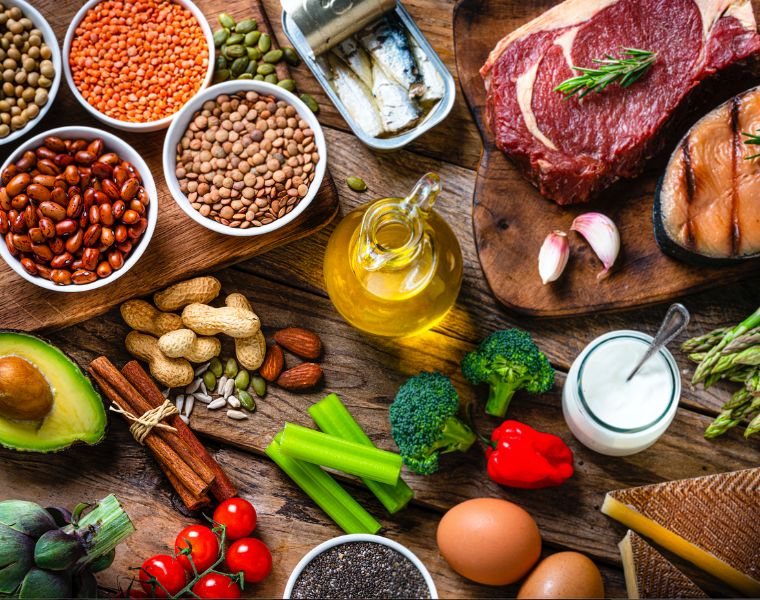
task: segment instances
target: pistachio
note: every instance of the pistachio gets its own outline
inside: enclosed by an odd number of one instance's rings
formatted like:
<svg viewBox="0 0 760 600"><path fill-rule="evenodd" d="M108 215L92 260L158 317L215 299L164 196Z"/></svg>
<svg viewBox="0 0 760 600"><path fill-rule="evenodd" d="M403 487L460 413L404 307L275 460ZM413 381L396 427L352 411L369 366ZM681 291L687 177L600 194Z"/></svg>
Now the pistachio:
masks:
<svg viewBox="0 0 760 600"><path fill-rule="evenodd" d="M246 34L253 31L257 29L257 20L249 18L241 21L236 25L235 31L242 34Z"/></svg>
<svg viewBox="0 0 760 600"><path fill-rule="evenodd" d="M269 51L271 47L271 39L269 35L264 32L259 39L258 46L262 53L265 53Z"/></svg>
<svg viewBox="0 0 760 600"><path fill-rule="evenodd" d="M238 58L247 55L246 49L243 45L239 44L233 45L227 45L225 55L228 59L231 58Z"/></svg>
<svg viewBox="0 0 760 600"><path fill-rule="evenodd" d="M223 366L218 357L213 357L209 363L208 370L212 372L217 378L222 376L223 372ZM210 389L207 385L207 389Z"/></svg>
<svg viewBox="0 0 760 600"><path fill-rule="evenodd" d="M295 80L291 79L286 79L278 82L277 85L282 88L288 90L286 91L294 92L296 88Z"/></svg>
<svg viewBox="0 0 760 600"><path fill-rule="evenodd" d="M221 69L216 71L215 71L213 79L214 83L220 83L229 79L230 77L230 71L226 69Z"/></svg>
<svg viewBox="0 0 760 600"><path fill-rule="evenodd" d="M249 31L245 36L244 41L244 45L248 47L255 46L258 42L261 36L261 31Z"/></svg>
<svg viewBox="0 0 760 600"><path fill-rule="evenodd" d="M218 20L221 26L230 30L234 29L236 25L235 19L232 16L225 12L223 12L218 15Z"/></svg>
<svg viewBox="0 0 760 600"><path fill-rule="evenodd" d="M269 75L275 73L275 68L273 65L265 63L266 64L260 64L257 69L257 73L263 75Z"/></svg>
<svg viewBox="0 0 760 600"><path fill-rule="evenodd" d="M221 54L216 57L215 68L216 69L218 70L227 69L229 65L227 59Z"/></svg>
<svg viewBox="0 0 760 600"><path fill-rule="evenodd" d="M267 83L277 84L278 82L278 78L276 74L270 74L265 76L264 81L269 82Z"/></svg>
<svg viewBox="0 0 760 600"><path fill-rule="evenodd" d="M222 46L228 39L230 35L229 29L223 28L214 32L213 36L214 46L218 48Z"/></svg>
<svg viewBox="0 0 760 600"><path fill-rule="evenodd" d="M257 81L264 81L265 79L264 75L259 74L255 74L257 75L254 75L253 79Z"/></svg>
<svg viewBox="0 0 760 600"><path fill-rule="evenodd" d="M245 390L249 387L250 381L250 376L249 372L245 369L240 369L235 378L235 387L239 390Z"/></svg>
<svg viewBox="0 0 760 600"><path fill-rule="evenodd" d="M234 378L238 374L239 368L237 361L233 358L229 358L226 362L225 366L224 375L231 379Z"/></svg>
<svg viewBox="0 0 760 600"><path fill-rule="evenodd" d="M243 56L234 60L229 69L232 75L236 77L244 72L248 66L249 60L247 56Z"/></svg>
<svg viewBox="0 0 760 600"><path fill-rule="evenodd" d="M350 176L345 180L349 188L357 192L362 192L368 189L366 184L364 180L356 176Z"/></svg>
<svg viewBox="0 0 760 600"><path fill-rule="evenodd" d="M227 45L235 45L242 44L244 40L244 35L239 33L232 33L227 40Z"/></svg>
<svg viewBox="0 0 760 600"><path fill-rule="evenodd" d="M248 58L252 61L257 61L261 59L262 55L261 51L256 47L247 47L246 49Z"/></svg>
<svg viewBox="0 0 760 600"><path fill-rule="evenodd" d="M319 106L315 99L309 94L304 93L300 95L301 101L315 114L319 112Z"/></svg>
<svg viewBox="0 0 760 600"><path fill-rule="evenodd" d="M282 60L283 56L283 51L278 49L274 50L271 50L265 54L264 53L263 60L267 63L274 64Z"/></svg>
<svg viewBox="0 0 760 600"><path fill-rule="evenodd" d="M251 379L251 387L255 393L259 397L263 397L266 393L267 384L263 377L259 375L254 375Z"/></svg>
<svg viewBox="0 0 760 600"><path fill-rule="evenodd" d="M250 73L244 72L237 77L238 80L252 80L254 76Z"/></svg>
<svg viewBox="0 0 760 600"><path fill-rule="evenodd" d="M250 60L243 74L249 74L252 76L256 74L257 72L257 64L254 60Z"/></svg>
<svg viewBox="0 0 760 600"><path fill-rule="evenodd" d="M250 412L254 412L256 409L256 404L251 394L243 389L238 392L238 399L242 407Z"/></svg>
<svg viewBox="0 0 760 600"><path fill-rule="evenodd" d="M207 370L203 375L202 379L206 389L210 391L211 390L215 389L217 383L217 379L215 375L211 370Z"/></svg>
<svg viewBox="0 0 760 600"><path fill-rule="evenodd" d="M285 47L281 50L283 50L283 55L287 63L292 66L298 66L300 63L300 59L298 55L294 49L290 47Z"/></svg>

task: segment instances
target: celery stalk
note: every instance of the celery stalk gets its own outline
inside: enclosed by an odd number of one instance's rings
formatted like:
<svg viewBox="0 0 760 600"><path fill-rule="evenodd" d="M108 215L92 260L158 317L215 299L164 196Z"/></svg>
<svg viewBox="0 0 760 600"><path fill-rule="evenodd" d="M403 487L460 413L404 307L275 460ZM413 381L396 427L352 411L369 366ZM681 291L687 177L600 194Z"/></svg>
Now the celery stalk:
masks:
<svg viewBox="0 0 760 600"><path fill-rule="evenodd" d="M280 443L282 439L283 433L279 431L266 449L266 454L339 526L347 533L363 533L376 534L382 526L357 501L326 472L316 465L288 457L281 452Z"/></svg>
<svg viewBox="0 0 760 600"><path fill-rule="evenodd" d="M280 444L281 452L287 456L361 477L370 479L395 486L399 478L402 464L402 458L397 454L352 442L308 428L286 422Z"/></svg>
<svg viewBox="0 0 760 600"><path fill-rule="evenodd" d="M370 447L375 447L373 443L334 392L312 406L307 410L319 428L325 433ZM389 485L366 478L362 478L364 483L390 513L394 514L404 508L413 497L413 491L400 477L396 485Z"/></svg>

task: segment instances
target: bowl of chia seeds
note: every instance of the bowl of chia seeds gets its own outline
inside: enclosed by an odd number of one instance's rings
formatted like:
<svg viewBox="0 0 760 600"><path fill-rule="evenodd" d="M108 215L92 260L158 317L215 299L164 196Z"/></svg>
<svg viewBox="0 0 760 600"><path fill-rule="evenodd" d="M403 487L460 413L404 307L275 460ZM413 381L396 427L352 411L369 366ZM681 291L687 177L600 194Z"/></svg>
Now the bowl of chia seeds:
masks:
<svg viewBox="0 0 760 600"><path fill-rule="evenodd" d="M287 599L318 598L438 598L436 587L426 567L409 549L394 541L380 536L364 534L352 534L333 538L317 546L305 555L292 572L286 586L283 597Z"/></svg>

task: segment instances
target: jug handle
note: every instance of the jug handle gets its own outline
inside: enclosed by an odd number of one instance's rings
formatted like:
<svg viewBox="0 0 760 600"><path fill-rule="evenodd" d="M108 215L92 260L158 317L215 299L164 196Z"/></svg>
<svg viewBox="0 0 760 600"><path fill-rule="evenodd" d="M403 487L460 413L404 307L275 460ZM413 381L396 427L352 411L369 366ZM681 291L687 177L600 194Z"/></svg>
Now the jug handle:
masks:
<svg viewBox="0 0 760 600"><path fill-rule="evenodd" d="M403 206L409 215L416 210L420 211L425 217L431 209L442 189L440 177L436 173L429 172L420 178L411 192L404 200Z"/></svg>

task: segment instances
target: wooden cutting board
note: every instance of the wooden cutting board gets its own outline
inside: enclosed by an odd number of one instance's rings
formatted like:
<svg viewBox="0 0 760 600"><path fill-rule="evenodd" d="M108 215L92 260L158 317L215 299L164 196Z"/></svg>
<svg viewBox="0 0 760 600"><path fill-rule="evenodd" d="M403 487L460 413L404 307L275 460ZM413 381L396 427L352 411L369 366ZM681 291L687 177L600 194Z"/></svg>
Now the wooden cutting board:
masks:
<svg viewBox="0 0 760 600"><path fill-rule="evenodd" d="M44 290L23 279L0 260L0 327L27 330L58 328L86 320L101 313L131 297L148 294L173 282L199 273L221 268L306 236L327 225L338 212L338 193L328 171L315 199L299 218L280 229L265 235L247 238L225 236L211 231L192 221L176 204L166 185L162 167L162 153L165 131L141 134L131 134L111 129L92 118L74 98L63 80L55 103L45 118L26 137L65 125L90 126L111 131L141 152L155 179L159 200L159 219L149 247L138 263L127 273L110 285L90 292L66 293ZM34 5L46 17L61 43L70 22L82 3L76 0L41 0ZM245 11L232 11L235 18L255 17L262 31L272 31L259 0L246 4ZM197 3L215 29L217 13L232 9L221 0L201 0ZM4 162L17 145L0 146L0 163Z"/></svg>
<svg viewBox="0 0 760 600"><path fill-rule="evenodd" d="M760 260L736 267L702 268L688 266L666 256L659 250L653 236L652 209L656 184L662 168L653 166L639 178L617 183L591 204L563 208L544 198L521 175L516 167L495 146L492 134L484 122L485 90L479 71L491 50L502 37L558 3L552 0L460 0L455 10L453 35L459 79L483 139L484 147L475 188L473 215L475 238L483 271L493 292L500 302L514 311L532 316L553 317L626 309L667 301L683 295L745 278L760 270ZM546 235L557 228L567 232L575 216L588 211L600 211L611 217L620 229L622 250L614 271L602 282L595 278L602 267L592 250L578 234L570 233L571 259L560 281L544 286L538 276L537 261L539 249ZM668 152L675 146L678 137L672 136Z"/></svg>

